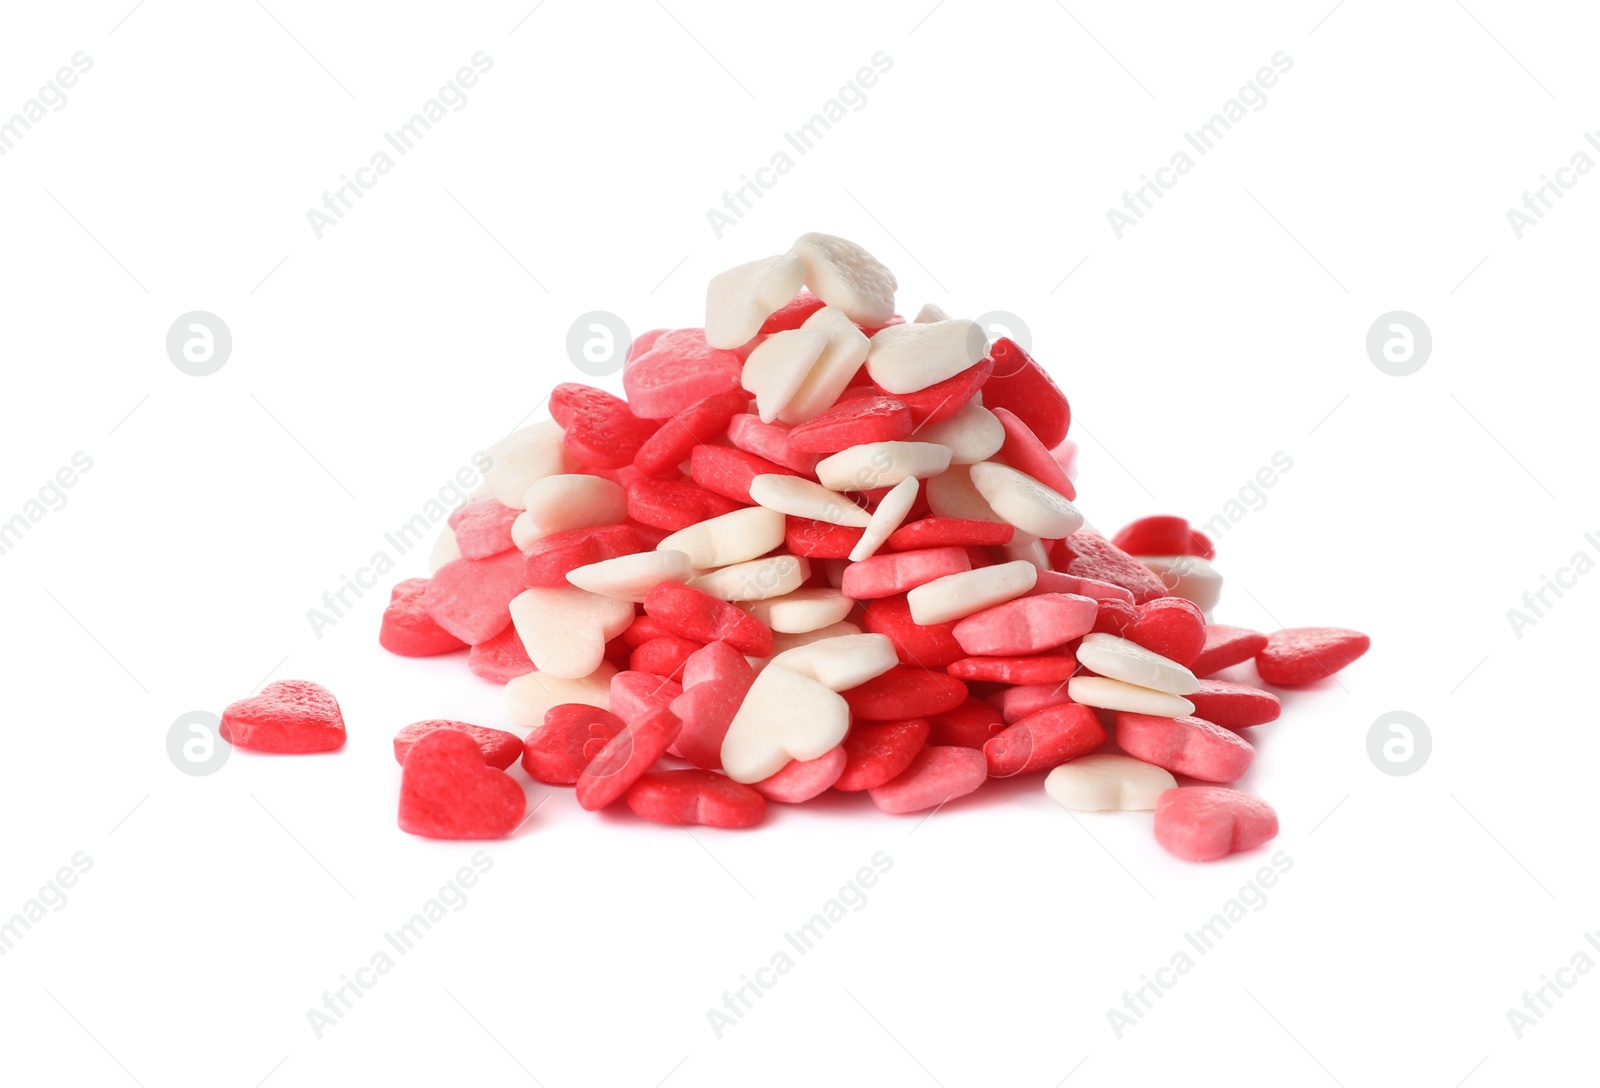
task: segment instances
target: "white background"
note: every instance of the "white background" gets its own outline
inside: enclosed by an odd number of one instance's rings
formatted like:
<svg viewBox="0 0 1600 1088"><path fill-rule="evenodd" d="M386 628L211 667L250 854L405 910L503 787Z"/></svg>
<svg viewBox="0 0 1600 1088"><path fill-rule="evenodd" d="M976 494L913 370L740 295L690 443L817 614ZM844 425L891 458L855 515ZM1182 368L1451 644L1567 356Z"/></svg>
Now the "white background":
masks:
<svg viewBox="0 0 1600 1088"><path fill-rule="evenodd" d="M94 68L0 160L5 388L0 519L10 518L79 450L94 466L0 561L9 714L0 773L0 917L20 908L79 850L93 868L0 961L0 1062L8 1081L160 1085L485 1084L1149 1084L1174 1075L1245 1084L1569 1084L1587 1068L1600 980L1587 975L1519 1040L1506 1015L1600 930L1590 787L1598 743L1575 689L1593 675L1596 580L1583 578L1518 638L1505 614L1600 531L1591 482L1594 258L1600 178L1589 174L1519 240L1505 212L1581 149L1596 117L1592 11L1498 0L1203 5L1016 2L727 4L687 0L451 6L121 2L7 6L0 41L0 117L19 107L80 49ZM634 328L698 324L708 277L817 228L858 239L898 272L902 306L1017 313L1075 408L1082 510L1104 530L1151 511L1209 520L1280 450L1294 466L1218 543L1228 586L1217 619L1264 628L1330 622L1370 631L1375 649L1334 683L1288 696L1244 785L1277 806L1290 873L1120 1040L1105 1015L1247 883L1271 850L1202 867L1175 862L1152 841L1147 814L1070 817L1031 780L995 785L917 825L854 798L774 814L756 833L686 832L585 812L558 790L454 912L318 1040L305 1018L479 847L415 840L396 830L392 732L436 715L504 725L498 692L455 660L402 661L376 646L382 588L317 639L306 614L456 471L576 374L563 345L576 315L604 308ZM238 752L212 777L180 775L165 752L172 720L244 696L271 677L315 677L342 700L351 740L337 756L278 760ZM1281 50L1295 63L1253 111L1119 241L1105 215ZM480 49L494 68L320 241L305 216ZM881 50L894 64L853 111L719 239L705 215ZM894 865L852 912L718 1040L706 1016L880 850ZM1427 321L1434 353L1413 377L1381 374L1363 347L1375 317L1400 308ZM214 377L180 374L163 349L168 325L192 309L226 320L234 351ZM1368 727L1395 709L1427 721L1434 753L1412 777L1381 774L1366 755ZM418 553L385 581L426 571Z"/></svg>

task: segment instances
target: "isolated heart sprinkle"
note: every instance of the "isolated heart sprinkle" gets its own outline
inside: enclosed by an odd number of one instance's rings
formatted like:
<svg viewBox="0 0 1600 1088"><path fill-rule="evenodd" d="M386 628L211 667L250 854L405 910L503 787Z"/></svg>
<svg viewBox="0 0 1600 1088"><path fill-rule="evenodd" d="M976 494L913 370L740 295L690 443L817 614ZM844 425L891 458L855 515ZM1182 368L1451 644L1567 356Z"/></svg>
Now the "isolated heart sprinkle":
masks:
<svg viewBox="0 0 1600 1088"><path fill-rule="evenodd" d="M447 728L430 731L411 746L402 773L398 818L401 830L423 837L439 839L486 839L503 837L515 829L523 817L526 801L521 787L509 775L486 764L478 742L467 733Z"/></svg>
<svg viewBox="0 0 1600 1088"><path fill-rule="evenodd" d="M307 680L281 680L268 684L259 694L233 703L224 710L220 726L220 735L236 747L265 752L288 754L312 753L336 750L345 745L346 731L340 708L333 696L321 686Z"/></svg>
<svg viewBox="0 0 1600 1088"><path fill-rule="evenodd" d="M1231 853L1250 849L1275 837L1278 830L1278 818L1272 807L1260 799L1237 790L1215 786L1187 786L1167 790L1158 800L1155 808L1154 831L1157 841L1174 856L1193 861L1213 860Z"/></svg>

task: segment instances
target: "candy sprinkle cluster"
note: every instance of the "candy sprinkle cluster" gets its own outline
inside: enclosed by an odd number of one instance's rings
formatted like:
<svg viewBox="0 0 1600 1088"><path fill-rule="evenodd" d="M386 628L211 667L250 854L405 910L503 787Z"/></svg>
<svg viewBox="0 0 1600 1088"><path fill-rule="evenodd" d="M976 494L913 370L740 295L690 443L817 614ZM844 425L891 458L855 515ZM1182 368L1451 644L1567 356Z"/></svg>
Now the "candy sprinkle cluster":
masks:
<svg viewBox="0 0 1600 1088"><path fill-rule="evenodd" d="M1211 542L1179 516L1144 517L1109 539L1089 528L1076 507L1069 402L1050 375L1017 343L927 305L909 323L895 313L893 274L856 243L807 233L788 252L735 267L710 281L704 327L651 331L633 341L621 376L626 399L582 384L559 384L550 395L551 416L494 444L482 491L451 515L430 575L396 585L379 641L401 656L467 652L470 670L505 687L515 734L454 721L415 722L396 736L402 829L433 838L504 836L523 819L523 792L507 771L516 758L535 781L572 787L585 810L622 802L647 821L740 828L762 823L769 802L798 805L827 791L863 791L886 813L928 812L1004 776L1042 774L1045 791L1070 810L1153 809L1155 838L1174 855L1198 861L1257 846L1277 834L1277 815L1264 801L1227 787L1248 772L1255 751L1242 732L1278 718L1276 695L1215 673L1253 660L1261 683L1280 687L1325 679L1366 652L1367 636L1333 627L1261 633L1208 622L1222 590ZM327 692L298 680L227 709L225 727L240 746L326 748L339 709Z"/></svg>

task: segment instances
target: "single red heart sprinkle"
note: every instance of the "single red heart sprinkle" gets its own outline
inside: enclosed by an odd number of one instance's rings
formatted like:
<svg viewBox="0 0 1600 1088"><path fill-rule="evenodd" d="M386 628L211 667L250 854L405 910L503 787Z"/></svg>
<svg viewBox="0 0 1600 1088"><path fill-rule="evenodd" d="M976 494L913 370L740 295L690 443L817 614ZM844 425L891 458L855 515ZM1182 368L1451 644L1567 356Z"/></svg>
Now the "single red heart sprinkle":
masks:
<svg viewBox="0 0 1600 1088"><path fill-rule="evenodd" d="M878 554L851 564L845 569L840 588L845 596L859 600L903 595L913 588L942 577L971 570L973 566L971 558L965 549L958 546Z"/></svg>
<svg viewBox="0 0 1600 1088"><path fill-rule="evenodd" d="M768 474L799 475L796 471L763 458L734 448L701 445L695 448L690 459L690 472L695 483L708 490L743 504L754 505L750 495L750 484L755 476Z"/></svg>
<svg viewBox="0 0 1600 1088"><path fill-rule="evenodd" d="M1122 637L1125 630L1130 627L1137 621L1138 613L1137 607L1128 602L1120 600L1101 600L1093 630L1097 633L1111 634Z"/></svg>
<svg viewBox="0 0 1600 1088"><path fill-rule="evenodd" d="M1004 408L1018 416L1045 447L1051 449L1057 447L1068 434L1071 416L1067 399L1055 382L1033 358L1010 338L1000 337L990 348L993 371L984 387L984 405L990 409Z"/></svg>
<svg viewBox="0 0 1600 1088"><path fill-rule="evenodd" d="M911 618L909 604L904 594L866 601L863 612L863 625L868 632L882 634L890 639L902 664L932 669L943 668L967 655L954 635L956 621L934 624L918 624Z"/></svg>
<svg viewBox="0 0 1600 1088"><path fill-rule="evenodd" d="M812 476L822 455L798 451L791 445L790 437L793 429L783 424L763 422L757 415L741 414L730 419L726 433L733 446L745 452L793 470L803 475Z"/></svg>
<svg viewBox="0 0 1600 1088"><path fill-rule="evenodd" d="M1189 666L1195 675L1203 678L1229 667L1240 664L1257 656L1267 645L1268 639L1265 634L1241 627L1211 624L1206 627L1204 645L1196 660Z"/></svg>
<svg viewBox="0 0 1600 1088"><path fill-rule="evenodd" d="M1001 423L1006 436L999 458L1010 466L1030 476L1071 500L1076 498L1075 485L1064 467L1057 461L1048 448L1019 416L1003 407L994 407L992 412Z"/></svg>
<svg viewBox="0 0 1600 1088"><path fill-rule="evenodd" d="M1269 636L1267 646L1255 657L1257 670L1264 682L1280 686L1298 686L1330 677L1363 655L1370 646L1370 637L1354 630L1329 627L1306 627L1278 631Z"/></svg>
<svg viewBox="0 0 1600 1088"><path fill-rule="evenodd" d="M886 672L842 693L854 717L864 721L880 721L925 717L951 710L964 702L968 694L966 685L957 678L926 668L898 665Z"/></svg>
<svg viewBox="0 0 1600 1088"><path fill-rule="evenodd" d="M1179 597L1165 597L1138 606L1134 621L1121 629L1121 636L1188 668L1203 650L1206 639L1205 615L1194 603Z"/></svg>
<svg viewBox="0 0 1600 1088"><path fill-rule="evenodd" d="M610 680L610 699L612 712L625 721L630 721L653 709L670 707L675 699L683 693L681 686L669 678L646 672L624 670L615 674Z"/></svg>
<svg viewBox="0 0 1600 1088"><path fill-rule="evenodd" d="M1112 537L1112 542L1129 554L1137 556L1173 556L1189 554L1193 534L1190 524L1185 518L1171 515L1151 515L1127 524Z"/></svg>
<svg viewBox="0 0 1600 1088"><path fill-rule="evenodd" d="M982 749L990 777L1005 777L1047 770L1093 751L1106 741L1106 731L1091 708L1072 703L1065 703L1040 710L1010 725L987 742Z"/></svg>
<svg viewBox="0 0 1600 1088"><path fill-rule="evenodd" d="M1032 594L1058 593L1082 596L1102 602L1117 601L1133 606L1133 594L1121 586L1090 578L1067 574L1051 570L1039 570Z"/></svg>
<svg viewBox="0 0 1600 1088"><path fill-rule="evenodd" d="M847 559L865 531L859 527L843 526L808 518L790 516L786 518L785 548L791 554L813 558Z"/></svg>
<svg viewBox="0 0 1600 1088"><path fill-rule="evenodd" d="M639 615L621 637L630 648L636 648L651 640L665 637L674 638L678 637L667 627L648 615Z"/></svg>
<svg viewBox="0 0 1600 1088"><path fill-rule="evenodd" d="M915 426L941 422L953 416L972 401L973 397L989 380L994 368L993 361L987 358L945 380L913 393L902 395L898 398L906 404L911 413ZM874 391L888 395L887 391L873 385Z"/></svg>
<svg viewBox="0 0 1600 1088"><path fill-rule="evenodd" d="M1072 702L1065 683L1056 682L1039 684L1007 686L987 697L998 710L1005 724L1012 724L1047 708Z"/></svg>
<svg viewBox="0 0 1600 1088"><path fill-rule="evenodd" d="M640 776L627 790L626 803L639 817L659 823L678 826L701 825L730 829L747 828L759 824L765 817L766 803L762 795L751 787L734 782L724 775L696 768L649 772Z"/></svg>
<svg viewBox="0 0 1600 1088"><path fill-rule="evenodd" d="M741 652L754 656L769 656L772 651L772 630L745 611L693 588L675 583L664 583L651 589L644 602L645 612L675 634L704 643L726 641Z"/></svg>
<svg viewBox="0 0 1600 1088"><path fill-rule="evenodd" d="M527 802L520 786L507 774L486 764L478 742L465 732L444 728L431 731L411 745L402 773L398 818L400 828L410 834L437 839L489 839L507 836L521 823Z"/></svg>
<svg viewBox="0 0 1600 1088"><path fill-rule="evenodd" d="M970 696L962 704L950 710L930 717L930 731L927 743L931 745L966 747L980 749L1006 726L1000 710L983 699Z"/></svg>
<svg viewBox="0 0 1600 1088"><path fill-rule="evenodd" d="M1215 551L1212 541L1202 532L1192 528L1185 518L1169 515L1154 515L1134 521L1122 529L1112 538L1115 544L1134 556L1171 556L1192 555L1209 561L1215 558Z"/></svg>
<svg viewBox="0 0 1600 1088"><path fill-rule="evenodd" d="M1016 533L1014 527L1001 522L972 519L929 517L903 525L890 534L884 543L882 551L897 552L945 546L998 546L1010 543Z"/></svg>
<svg viewBox="0 0 1600 1088"><path fill-rule="evenodd" d="M664 754L681 729L681 722L669 709L655 708L629 722L601 751L579 776L575 785L577 798L583 808L593 811L606 807L621 797Z"/></svg>
<svg viewBox="0 0 1600 1088"><path fill-rule="evenodd" d="M967 653L976 656L1022 656L1051 651L1062 654L1060 647L1091 631L1098 618L1098 603L1092 599L1073 594L1030 594L975 613L957 622L953 633Z"/></svg>
<svg viewBox="0 0 1600 1088"><path fill-rule="evenodd" d="M744 507L744 503L707 490L692 481L640 478L628 485L628 515L635 522L661 530L673 532Z"/></svg>
<svg viewBox="0 0 1600 1088"><path fill-rule="evenodd" d="M1050 549L1053 565L1069 574L1090 578L1120 586L1132 593L1136 604L1167 596L1167 589L1159 577L1105 538L1089 531L1079 531L1060 541L1053 542Z"/></svg>
<svg viewBox="0 0 1600 1088"><path fill-rule="evenodd" d="M535 669L523 643L515 628L508 625L504 630L487 640L472 646L468 659L469 668L476 675L493 682L504 684L517 677L533 673Z"/></svg>
<svg viewBox="0 0 1600 1088"><path fill-rule="evenodd" d="M271 682L259 694L232 703L222 713L219 732L222 738L238 748L281 754L301 754L337 750L345 744L346 730L339 705L331 693L312 681L291 679Z"/></svg>
<svg viewBox="0 0 1600 1088"><path fill-rule="evenodd" d="M553 785L574 785L583 771L624 727L623 720L604 709L583 704L559 704L546 712L543 724L535 728L526 738L522 760L523 768L534 780Z"/></svg>
<svg viewBox="0 0 1600 1088"><path fill-rule="evenodd" d="M660 423L635 416L626 401L602 390L576 383L562 383L553 388L549 402L551 414L563 429L563 446L569 456L582 467L592 470L616 469L630 464L647 441L661 427Z"/></svg>
<svg viewBox="0 0 1600 1088"><path fill-rule="evenodd" d="M899 721L861 722L854 725L842 743L846 756L845 769L833 785L835 789L847 792L867 790L885 783L903 773L927 742L930 734L930 722L924 718Z"/></svg>
<svg viewBox="0 0 1600 1088"><path fill-rule="evenodd" d="M524 554L523 573L524 587L565 588L571 586L565 575L577 568L645 550L645 544L636 531L627 525L605 525L562 531L534 541Z"/></svg>
<svg viewBox="0 0 1600 1088"><path fill-rule="evenodd" d="M911 411L902 399L886 395L867 395L844 400L815 417L794 427L789 435L790 449L804 453L830 454L860 444L901 440L910 435L915 425Z"/></svg>
<svg viewBox="0 0 1600 1088"><path fill-rule="evenodd" d="M694 652L701 648L701 644L693 640L671 635L649 640L633 648L630 654L628 666L630 670L680 680L685 663Z"/></svg>
<svg viewBox="0 0 1600 1088"><path fill-rule="evenodd" d="M412 747L423 737L439 729L452 729L466 734L477 743L486 764L500 770L508 768L522 756L525 742L514 734L505 731L452 720L435 719L416 722L402 728L394 737L393 746L396 761L403 766Z"/></svg>
<svg viewBox="0 0 1600 1088"><path fill-rule="evenodd" d="M1230 729L1244 728L1263 724L1276 720L1281 712L1281 702L1275 694L1243 684L1211 679L1200 680L1199 689L1185 696L1195 707L1195 716Z"/></svg>
<svg viewBox="0 0 1600 1088"><path fill-rule="evenodd" d="M379 635L380 645L397 655L415 657L434 656L466 648L467 644L439 625L428 612L423 601L429 579L411 578L397 583L391 591L391 599L383 614Z"/></svg>
<svg viewBox="0 0 1600 1088"><path fill-rule="evenodd" d="M690 457L695 447L722 436L734 414L744 412L750 396L739 389L709 397L690 406L670 419L643 443L633 459L634 468L647 476L655 476L676 468Z"/></svg>
<svg viewBox="0 0 1600 1088"><path fill-rule="evenodd" d="M966 657L951 663L947 668L948 675L970 682L988 681L1014 685L1029 685L1066 682L1078 671L1078 661L1072 653L1039 654L1027 656Z"/></svg>
<svg viewBox="0 0 1600 1088"><path fill-rule="evenodd" d="M798 328L817 311L823 308L825 304L821 299L808 292L803 291L793 299L772 313L761 326L759 335L763 336L782 331L787 331Z"/></svg>
<svg viewBox="0 0 1600 1088"><path fill-rule="evenodd" d="M818 758L804 761L792 760L781 770L768 778L752 784L752 788L769 800L792 804L802 803L820 795L830 789L841 775L848 760L842 746L837 746Z"/></svg>

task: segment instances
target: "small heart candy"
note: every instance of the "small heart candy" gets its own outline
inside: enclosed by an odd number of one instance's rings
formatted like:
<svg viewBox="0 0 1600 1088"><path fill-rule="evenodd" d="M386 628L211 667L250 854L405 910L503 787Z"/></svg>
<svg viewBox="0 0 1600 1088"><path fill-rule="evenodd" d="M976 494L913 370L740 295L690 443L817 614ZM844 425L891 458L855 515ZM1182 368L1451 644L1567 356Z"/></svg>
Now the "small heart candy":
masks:
<svg viewBox="0 0 1600 1088"><path fill-rule="evenodd" d="M435 570L423 595L423 603L429 615L445 630L468 644L482 643L506 628L512 622L508 604L523 589L524 561L522 554L513 549L485 559L458 558Z"/></svg>
<svg viewBox="0 0 1600 1088"><path fill-rule="evenodd" d="M1232 626L1211 624L1207 626L1204 646L1201 653L1189 667L1198 676L1203 678L1221 670L1254 658L1266 647L1269 638L1265 635L1249 629Z"/></svg>
<svg viewBox="0 0 1600 1088"><path fill-rule="evenodd" d="M1137 604L1168 596L1168 591L1162 580L1137 560L1105 538L1089 530L1080 530L1051 545L1052 565L1068 574L1110 583L1122 587L1132 593Z"/></svg>
<svg viewBox="0 0 1600 1088"><path fill-rule="evenodd" d="M1138 615L1136 605L1120 600L1100 600L1098 604L1098 610L1093 632L1122 636L1125 630L1137 620Z"/></svg>
<svg viewBox="0 0 1600 1088"><path fill-rule="evenodd" d="M598 811L617 800L664 755L681 730L681 722L670 710L658 706L628 722L621 732L611 739L594 759L580 774L575 784L576 799L585 810Z"/></svg>
<svg viewBox="0 0 1600 1088"><path fill-rule="evenodd" d="M1116 743L1129 755L1172 772L1208 782L1227 783L1236 781L1248 771L1255 755L1253 746L1235 733L1193 715L1173 716L1120 712L1116 714Z"/></svg>
<svg viewBox="0 0 1600 1088"><path fill-rule="evenodd" d="M1110 753L1096 753L1083 756L1055 768L1045 779L1045 792L1065 808L1079 811L1152 810L1165 790L1176 788L1176 779L1167 770L1125 755Z"/></svg>
<svg viewBox="0 0 1600 1088"><path fill-rule="evenodd" d="M907 769L894 779L869 791L869 796L880 810L894 814L903 814L939 808L949 801L975 791L987 778L986 760L982 752L965 747L927 746L920 751Z"/></svg>
<svg viewBox="0 0 1600 1088"><path fill-rule="evenodd" d="M383 614L379 635L379 644L396 655L415 657L433 656L462 649L467 644L440 626L429 614L424 604L424 595L430 580L423 578L410 578L397 583L392 589L390 601Z"/></svg>
<svg viewBox="0 0 1600 1088"><path fill-rule="evenodd" d="M511 600L508 607L513 624L531 660L540 673L563 679L578 679L591 675L605 659L608 642L622 634L634 620L634 609L631 603L570 587L564 588L528 587Z"/></svg>
<svg viewBox="0 0 1600 1088"><path fill-rule="evenodd" d="M1160 796L1155 806L1154 831L1157 841L1172 854L1185 860L1200 861L1212 860L1234 852L1250 849L1274 838L1278 831L1278 818L1272 807L1264 801L1238 790L1213 786L1186 786L1168 790Z"/></svg>
<svg viewBox="0 0 1600 1088"><path fill-rule="evenodd" d="M1331 676L1364 654L1370 646L1370 638L1365 634L1347 629L1327 627L1307 627L1277 631L1269 636L1268 643L1256 657L1257 670L1263 681L1277 686L1293 686L1310 683Z"/></svg>
<svg viewBox="0 0 1600 1088"><path fill-rule="evenodd" d="M1093 630L1098 620L1098 602L1090 598L1071 594L1049 593L1022 597L969 616L956 623L953 633L967 654L1003 656L1033 654L1058 647Z"/></svg>
<svg viewBox="0 0 1600 1088"><path fill-rule="evenodd" d="M928 719L910 719L901 721L877 722L863 722L855 724L841 745L847 759L844 769L834 784L834 788L846 792L867 790L884 784L904 772L926 744L930 731Z"/></svg>
<svg viewBox="0 0 1600 1088"><path fill-rule="evenodd" d="M755 679L755 672L741 653L726 642L711 642L691 654L684 664L682 692L674 698L670 708L682 721L682 730L673 745L671 752L705 769L718 770L722 769L721 748L729 726Z"/></svg>
<svg viewBox="0 0 1600 1088"><path fill-rule="evenodd" d="M514 734L505 731L452 720L424 720L407 725L395 735L393 744L396 761L403 766L412 747L423 737L439 729L452 729L464 733L477 742L486 763L503 771L523 755L523 741Z"/></svg>
<svg viewBox="0 0 1600 1088"><path fill-rule="evenodd" d="M740 388L742 362L739 356L728 350L713 348L707 342L703 330L690 328L664 332L644 351L629 361L623 371L623 385L627 395L627 406L635 416L659 420L668 419L704 399Z"/></svg>
<svg viewBox="0 0 1600 1088"><path fill-rule="evenodd" d="M1277 696L1269 692L1243 684L1218 680L1206 679L1199 682L1199 689L1188 696L1195 707L1195 715L1220 726L1233 729L1255 726L1276 720L1281 712L1281 703Z"/></svg>
<svg viewBox="0 0 1600 1088"><path fill-rule="evenodd" d="M984 744L983 751L989 777L1007 777L1049 769L1087 754L1105 742L1107 735L1097 715L1088 707L1072 703L1064 703L1047 707L1011 724Z"/></svg>
<svg viewBox="0 0 1600 1088"><path fill-rule="evenodd" d="M625 670L615 674L610 681L611 711L624 721L631 721L652 709L659 708L670 709L673 703L683 692L681 685L671 679L648 673Z"/></svg>
<svg viewBox="0 0 1600 1088"><path fill-rule="evenodd" d="M1195 533L1186 519L1172 515L1154 515L1139 519L1125 526L1112 537L1112 542L1128 554L1136 556L1161 556L1189 554Z"/></svg>
<svg viewBox="0 0 1600 1088"><path fill-rule="evenodd" d="M702 825L724 828L746 828L760 823L765 815L766 803L762 795L749 786L735 783L725 776L699 768L646 772L626 791L626 802L635 813L644 819L673 826Z"/></svg>
<svg viewBox="0 0 1600 1088"><path fill-rule="evenodd" d="M486 641L472 646L468 658L468 667L475 675L499 684L504 684L517 677L532 673L535 668L514 626L510 626Z"/></svg>
<svg viewBox="0 0 1600 1088"><path fill-rule="evenodd" d="M526 739L522 761L523 768L535 781L555 785L574 785L583 771L624 727L624 722L608 710L584 704L567 703L553 706L545 713L543 724L533 730Z"/></svg>
<svg viewBox="0 0 1600 1088"><path fill-rule="evenodd" d="M437 839L487 839L504 837L515 829L522 819L526 802L522 789L511 777L485 763L482 750L472 736L454 729L438 728L412 744L403 768L398 814L399 827L410 834Z"/></svg>
<svg viewBox="0 0 1600 1088"><path fill-rule="evenodd" d="M779 665L768 665L756 678L732 720L722 744L721 761L726 773L738 783L755 783L776 773L792 760L812 760L821 757L844 739L850 727L850 710L844 699L824 684Z"/></svg>
<svg viewBox="0 0 1600 1088"><path fill-rule="evenodd" d="M467 558L478 559L490 557L515 547L511 527L520 511L503 505L491 496L481 496L471 500L449 515L448 523L453 532L461 555Z"/></svg>
<svg viewBox="0 0 1600 1088"><path fill-rule="evenodd" d="M969 695L966 684L957 678L929 668L900 665L844 693L849 712L857 721L884 721L926 717L947 712L961 705Z"/></svg>
<svg viewBox="0 0 1600 1088"><path fill-rule="evenodd" d="M280 680L267 685L258 695L234 702L223 711L220 728L221 737L236 747L272 753L310 753L336 750L345 744L346 730L338 703L326 689L312 682L303 680Z"/></svg>
<svg viewBox="0 0 1600 1088"><path fill-rule="evenodd" d="M608 392L578 383L562 383L554 387L549 398L551 415L563 429L563 447L568 457L585 469L617 469L631 463L639 450L661 425L635 417L626 401Z"/></svg>
<svg viewBox="0 0 1600 1088"><path fill-rule="evenodd" d="M769 800L787 803L803 803L829 790L843 773L847 762L846 753L842 745L813 760L790 762L778 773L751 785L756 791Z"/></svg>
<svg viewBox="0 0 1600 1088"><path fill-rule="evenodd" d="M1165 597L1138 606L1135 620L1120 632L1121 636L1188 668L1198 657L1206 643L1206 626L1204 614L1194 603L1179 597Z"/></svg>
<svg viewBox="0 0 1600 1088"><path fill-rule="evenodd" d="M969 696L966 701L954 709L930 717L930 733L928 739L929 745L966 747L980 749L991 738L1002 730L1008 721L998 706L976 696ZM1063 691L1055 702L1068 701ZM1054 689L1060 685L1049 685Z"/></svg>

